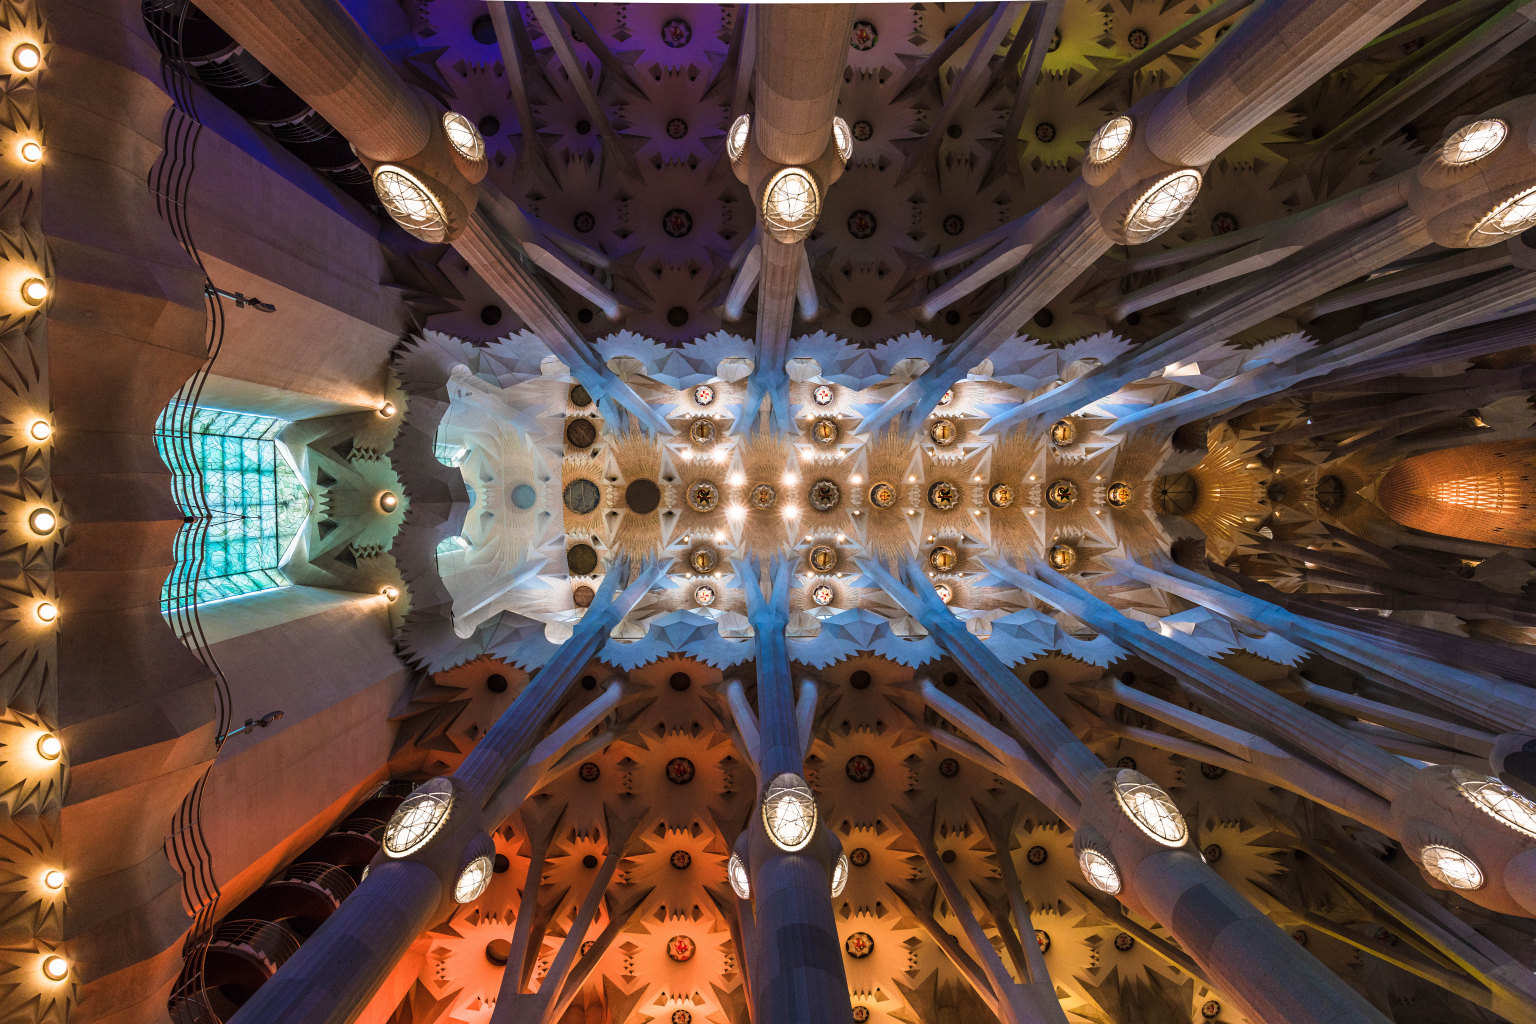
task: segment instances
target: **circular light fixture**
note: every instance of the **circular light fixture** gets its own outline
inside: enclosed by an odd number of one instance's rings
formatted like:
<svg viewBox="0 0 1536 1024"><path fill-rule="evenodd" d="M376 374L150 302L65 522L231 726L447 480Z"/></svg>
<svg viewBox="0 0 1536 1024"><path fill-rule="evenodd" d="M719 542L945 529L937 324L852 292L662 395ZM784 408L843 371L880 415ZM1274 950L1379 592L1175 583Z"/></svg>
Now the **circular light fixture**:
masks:
<svg viewBox="0 0 1536 1024"><path fill-rule="evenodd" d="M698 481L691 486L687 493L687 500L690 507L697 512L708 512L717 507L719 500L719 489L710 481Z"/></svg>
<svg viewBox="0 0 1536 1024"><path fill-rule="evenodd" d="M1153 183L1133 205L1125 220L1125 234L1130 244L1142 243L1155 238L1174 225L1192 205L1199 193L1202 181L1201 171L1191 168L1184 168L1164 176Z"/></svg>
<svg viewBox="0 0 1536 1024"><path fill-rule="evenodd" d="M1071 569L1077 562L1077 551L1072 545L1065 543L1059 543L1054 545L1048 550L1047 559L1051 567L1059 571L1065 571Z"/></svg>
<svg viewBox="0 0 1536 1024"><path fill-rule="evenodd" d="M396 412L396 407L392 401L385 400L378 408L378 414L384 418L389 418L394 416Z"/></svg>
<svg viewBox="0 0 1536 1024"><path fill-rule="evenodd" d="M715 440L717 432L714 421L706 418L699 418L692 421L689 431L690 440L695 444L702 446L710 444Z"/></svg>
<svg viewBox="0 0 1536 1024"><path fill-rule="evenodd" d="M762 483L754 486L749 493L748 499L752 506L760 510L765 510L772 507L776 501L776 491L771 484Z"/></svg>
<svg viewBox="0 0 1536 1024"><path fill-rule="evenodd" d="M53 426L46 420L39 419L32 422L28 429L29 436L35 441L42 442L49 440L53 433Z"/></svg>
<svg viewBox="0 0 1536 1024"><path fill-rule="evenodd" d="M715 389L711 386L707 384L700 384L693 389L692 396L696 405L703 407L708 406L714 402L716 396Z"/></svg>
<svg viewBox="0 0 1536 1024"><path fill-rule="evenodd" d="M838 505L840 498L840 490L832 480L821 480L813 484L808 491L807 500L811 507L818 511L830 511Z"/></svg>
<svg viewBox="0 0 1536 1024"><path fill-rule="evenodd" d="M1124 482L1113 482L1106 491L1106 499L1111 506L1122 508L1128 505L1132 499L1133 493L1129 484Z"/></svg>
<svg viewBox="0 0 1536 1024"><path fill-rule="evenodd" d="M1119 806L1144 833L1161 844L1175 848L1183 845L1188 839L1188 825L1177 806L1163 789L1150 778L1132 769L1119 769L1115 776L1114 793Z"/></svg>
<svg viewBox="0 0 1536 1024"><path fill-rule="evenodd" d="M804 779L793 773L786 772L778 775L770 782L761 799L763 823L769 837L778 848L786 852L799 852L810 843L817 825L818 810L813 794Z"/></svg>
<svg viewBox="0 0 1536 1024"><path fill-rule="evenodd" d="M835 595L831 586L824 583L814 586L811 592L811 597L814 603L819 606L825 606L829 604L833 601Z"/></svg>
<svg viewBox="0 0 1536 1024"><path fill-rule="evenodd" d="M1076 484L1069 480L1062 479L1051 482L1047 487L1045 494L1047 504L1051 509L1062 510L1070 507L1077 501L1078 491Z"/></svg>
<svg viewBox="0 0 1536 1024"><path fill-rule="evenodd" d="M733 163L739 160L745 151L749 139L750 129L750 115L743 114L734 121L727 135L726 144L727 155Z"/></svg>
<svg viewBox="0 0 1536 1024"><path fill-rule="evenodd" d="M19 153L21 157L25 162L32 163L38 163L42 158L43 152L42 147L39 143L33 140L27 140L20 145Z"/></svg>
<svg viewBox="0 0 1536 1024"><path fill-rule="evenodd" d="M953 599L953 593L952 589L948 584L942 583L935 584L935 593L944 605L949 605Z"/></svg>
<svg viewBox="0 0 1536 1024"><path fill-rule="evenodd" d="M832 136L841 162L845 164L850 160L853 150L853 138L851 129L845 119L835 115L832 126Z"/></svg>
<svg viewBox="0 0 1536 1024"><path fill-rule="evenodd" d="M738 852L732 852L728 862L728 879L732 889L740 900L748 900L751 896L751 889L749 875L744 861Z"/></svg>
<svg viewBox="0 0 1536 1024"><path fill-rule="evenodd" d="M1475 121L1463 127L1450 136L1443 145L1440 159L1449 166L1463 166L1477 161L1493 153L1507 139L1508 125L1502 119L1490 118Z"/></svg>
<svg viewBox="0 0 1536 1024"><path fill-rule="evenodd" d="M837 555L835 549L827 545L818 545L813 547L808 557L809 564L813 571L820 573L830 572L837 565Z"/></svg>
<svg viewBox="0 0 1536 1024"><path fill-rule="evenodd" d="M1065 419L1055 421L1049 429L1049 436L1051 444L1057 447L1063 447L1071 444L1077 439L1077 428L1075 422Z"/></svg>
<svg viewBox="0 0 1536 1024"><path fill-rule="evenodd" d="M948 545L940 544L930 550L928 559L931 567L937 572L950 572L957 563L957 556L955 550Z"/></svg>
<svg viewBox="0 0 1536 1024"><path fill-rule="evenodd" d="M897 497L895 489L890 483L878 482L871 487L869 496L872 506L881 509L888 509L894 506Z"/></svg>
<svg viewBox="0 0 1536 1024"><path fill-rule="evenodd" d="M381 588L380 593L388 602L393 602L398 598L399 594L398 588L392 585L387 585Z"/></svg>
<svg viewBox="0 0 1536 1024"><path fill-rule="evenodd" d="M21 43L13 49L12 55L13 63L18 69L24 72L30 72L39 68L41 61L41 52L35 44L29 43Z"/></svg>
<svg viewBox="0 0 1536 1024"><path fill-rule="evenodd" d="M1536 223L1536 187L1532 187L1502 202L1480 220L1471 233L1472 244L1486 245L1521 233Z"/></svg>
<svg viewBox="0 0 1536 1024"><path fill-rule="evenodd" d="M820 213L820 197L817 185L808 172L800 168L791 167L780 170L770 181L764 193L761 211L764 224L776 239L785 243L794 243L805 239L814 227Z"/></svg>
<svg viewBox="0 0 1536 1024"><path fill-rule="evenodd" d="M714 587L708 584L704 584L697 587L694 593L694 599L697 605L704 607L708 607L714 604L717 597L717 593Z"/></svg>
<svg viewBox="0 0 1536 1024"><path fill-rule="evenodd" d="M482 855L476 857L463 869L455 883L454 898L457 903L464 904L472 902L481 896L489 885L493 874L494 862L490 856Z"/></svg>
<svg viewBox="0 0 1536 1024"><path fill-rule="evenodd" d="M23 300L30 306L40 306L47 298L50 292L47 285L41 278L33 277L25 280L21 286L20 291Z"/></svg>
<svg viewBox="0 0 1536 1024"><path fill-rule="evenodd" d="M827 406L833 403L835 394L831 386L823 384L817 386L812 393L812 397L815 404L819 406Z"/></svg>
<svg viewBox="0 0 1536 1024"><path fill-rule="evenodd" d="M1529 837L1536 838L1536 803L1495 778L1463 768L1452 768L1451 778L1460 793L1475 805L1507 826Z"/></svg>
<svg viewBox="0 0 1536 1024"><path fill-rule="evenodd" d="M380 509L387 513L394 511L398 504L398 498L393 492L385 491L379 494L377 501Z"/></svg>
<svg viewBox="0 0 1536 1024"><path fill-rule="evenodd" d="M831 881L831 894L833 898L840 897L845 890L848 879L850 865L848 856L845 852L841 852L834 866Z"/></svg>
<svg viewBox="0 0 1536 1024"><path fill-rule="evenodd" d="M57 517L53 511L47 508L38 508L31 513L28 520L30 529L39 536L45 536L51 534L57 526L58 522Z"/></svg>
<svg viewBox="0 0 1536 1024"><path fill-rule="evenodd" d="M1103 124L1091 138L1087 148L1087 157L1090 162L1096 164L1103 164L1112 160L1125 150L1133 134L1133 122L1128 116L1118 116Z"/></svg>
<svg viewBox="0 0 1536 1024"><path fill-rule="evenodd" d="M834 419L828 418L819 418L813 422L810 432L813 442L821 447L836 443L840 435L840 428Z"/></svg>
<svg viewBox="0 0 1536 1024"><path fill-rule="evenodd" d="M40 601L33 611L40 622L47 623L52 623L57 619L58 611L56 605L48 601Z"/></svg>
<svg viewBox="0 0 1536 1024"><path fill-rule="evenodd" d="M1424 869L1432 876L1446 885L1459 890L1474 890L1482 887L1486 880L1482 869L1471 857L1450 847L1438 844L1428 844L1421 849L1420 856Z"/></svg>
<svg viewBox="0 0 1536 1024"><path fill-rule="evenodd" d="M988 495L989 504L996 508L1006 508L1011 506L1015 500L1016 495L1013 487L1005 483L999 483L990 488Z"/></svg>
<svg viewBox="0 0 1536 1024"><path fill-rule="evenodd" d="M466 160L473 163L482 160L485 155L485 146L484 139L475 125L462 115L451 111L447 111L441 116L445 133L453 149Z"/></svg>
<svg viewBox="0 0 1536 1024"><path fill-rule="evenodd" d="M931 425L929 430L930 438L937 446L947 447L955 443L959 436L959 431L952 420L941 419L936 421Z"/></svg>
<svg viewBox="0 0 1536 1024"><path fill-rule="evenodd" d="M1084 849L1079 852L1078 861L1081 872L1089 883L1101 891L1112 895L1120 892L1123 885L1119 871L1113 860L1101 852L1091 849Z"/></svg>
<svg viewBox="0 0 1536 1024"><path fill-rule="evenodd" d="M953 509L959 502L961 497L959 488L951 482L940 480L931 485L928 491L928 502L936 511L947 511Z"/></svg>
<svg viewBox="0 0 1536 1024"><path fill-rule="evenodd" d="M42 972L50 981L62 981L69 975L69 962L61 955L53 954L44 958L41 967Z"/></svg>
<svg viewBox="0 0 1536 1024"><path fill-rule="evenodd" d="M45 887L51 890L56 890L60 889L65 885L66 879L65 871L55 868L45 871L42 877L42 881Z"/></svg>
<svg viewBox="0 0 1536 1024"><path fill-rule="evenodd" d="M447 779L439 777L425 783L402 801L385 827L382 844L385 854L392 858L405 857L426 846L446 823L453 809L454 797L451 785Z"/></svg>
<svg viewBox="0 0 1536 1024"><path fill-rule="evenodd" d="M717 556L714 550L704 545L691 550L689 557L689 563L695 572L707 573L713 569L717 563Z"/></svg>
<svg viewBox="0 0 1536 1024"><path fill-rule="evenodd" d="M424 183L408 170L392 164L385 164L376 169L373 175L373 183L379 199L396 223L416 237L434 243L446 240L448 232L447 216L440 201Z"/></svg>
<svg viewBox="0 0 1536 1024"><path fill-rule="evenodd" d="M42 733L36 741L36 749L40 757L50 761L59 759L62 753L62 743L58 736L52 733Z"/></svg>

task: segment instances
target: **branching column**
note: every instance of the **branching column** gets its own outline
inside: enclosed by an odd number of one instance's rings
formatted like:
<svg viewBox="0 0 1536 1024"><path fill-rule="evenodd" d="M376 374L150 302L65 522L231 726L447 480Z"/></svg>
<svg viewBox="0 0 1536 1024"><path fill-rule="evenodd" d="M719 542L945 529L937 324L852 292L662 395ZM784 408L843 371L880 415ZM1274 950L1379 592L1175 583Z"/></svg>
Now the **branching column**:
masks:
<svg viewBox="0 0 1536 1024"><path fill-rule="evenodd" d="M1095 855L1111 866L1115 879L1095 882L1131 908L1163 924L1220 990L1228 994L1252 1019L1300 1024L1385 1024L1385 1017L1291 940L1289 936L1215 873L1189 845L1186 827L1181 841L1154 840L1141 818L1134 818L1121 804L1122 773L1108 769L1042 701L1019 683L1018 677L939 600L914 558L904 565L906 584L873 560L860 559L860 569L925 626L947 655L955 659L1041 758L1070 789L1081 807L1067 806L1057 811L1075 830L1080 862Z"/></svg>
<svg viewBox="0 0 1536 1024"><path fill-rule="evenodd" d="M753 961L750 966L756 1024L823 1024L828 1020L846 1020L852 1012L830 893L832 865L842 851L817 811L813 831L792 851L764 824L769 812L757 807L737 851L744 847L751 880L751 921ZM745 569L742 580L758 644L757 674L761 777L768 782L763 801L772 802L776 782L789 775L799 782L805 769L784 631L788 614L789 564L782 557L772 567L771 595L765 600L754 571Z"/></svg>
<svg viewBox="0 0 1536 1024"><path fill-rule="evenodd" d="M574 681L618 623L649 590L662 570L651 564L621 593L617 593L625 567L613 566L572 636L523 689L449 780L443 790L452 794L446 817L421 847L402 859L377 858L364 882L231 1019L231 1024L267 1024L278 1020L299 1024L349 1024L387 976L411 942L450 907L454 880L473 857L491 847L484 833L500 825L497 795L504 786L515 785L517 771L536 749L549 718L569 692Z"/></svg>

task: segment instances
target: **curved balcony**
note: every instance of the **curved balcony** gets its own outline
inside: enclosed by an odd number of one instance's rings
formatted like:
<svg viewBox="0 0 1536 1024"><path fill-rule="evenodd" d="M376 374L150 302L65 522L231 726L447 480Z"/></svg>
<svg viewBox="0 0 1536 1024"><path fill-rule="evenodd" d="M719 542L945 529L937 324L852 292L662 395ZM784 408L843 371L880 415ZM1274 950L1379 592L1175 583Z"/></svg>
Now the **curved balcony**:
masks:
<svg viewBox="0 0 1536 1024"><path fill-rule="evenodd" d="M289 866L269 881L243 902L237 911L238 917L271 921L292 921L291 929L302 934L310 932L333 913L343 899L356 888L356 881L345 868L334 864L317 862L299 862Z"/></svg>

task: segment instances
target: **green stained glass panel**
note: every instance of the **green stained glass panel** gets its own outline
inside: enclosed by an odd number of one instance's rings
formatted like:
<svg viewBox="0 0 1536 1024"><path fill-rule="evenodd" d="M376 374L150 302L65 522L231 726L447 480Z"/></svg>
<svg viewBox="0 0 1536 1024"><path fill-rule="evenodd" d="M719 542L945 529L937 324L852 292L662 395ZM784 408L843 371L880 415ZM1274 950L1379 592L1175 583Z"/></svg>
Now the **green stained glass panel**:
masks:
<svg viewBox="0 0 1536 1024"><path fill-rule="evenodd" d="M217 409L197 409L179 432L163 416L157 428L157 442L163 459L173 468L175 497L186 516L205 521L199 572L184 564L167 581L162 603L167 610L181 602L200 603L290 585L280 568L281 558L306 521L312 500L274 438L287 423L276 419ZM184 544L178 554L185 559L197 559L196 545Z"/></svg>

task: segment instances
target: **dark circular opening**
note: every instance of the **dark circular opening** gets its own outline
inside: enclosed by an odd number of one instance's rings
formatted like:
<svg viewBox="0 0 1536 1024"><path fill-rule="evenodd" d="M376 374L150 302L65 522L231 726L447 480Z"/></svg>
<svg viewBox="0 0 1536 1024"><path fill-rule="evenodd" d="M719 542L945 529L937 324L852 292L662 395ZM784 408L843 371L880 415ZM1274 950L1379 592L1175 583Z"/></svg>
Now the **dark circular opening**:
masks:
<svg viewBox="0 0 1536 1024"><path fill-rule="evenodd" d="M849 682L852 687L860 690L868 688L871 684L872 680L870 675L867 671L859 670L851 674Z"/></svg>
<svg viewBox="0 0 1536 1024"><path fill-rule="evenodd" d="M497 43L493 22L489 15L481 15L472 22L471 29L472 37L479 43L489 45Z"/></svg>
<svg viewBox="0 0 1536 1024"><path fill-rule="evenodd" d="M957 124L952 124L945 130L949 138L956 139L960 138L963 133L963 128Z"/></svg>
<svg viewBox="0 0 1536 1024"><path fill-rule="evenodd" d="M946 850L941 853L941 859L945 864L952 863L956 860L956 854L954 850Z"/></svg>
<svg viewBox="0 0 1536 1024"><path fill-rule="evenodd" d="M1054 315L1052 311L1047 308L1040 309L1033 319L1036 325L1043 328L1048 328L1054 323Z"/></svg>
<svg viewBox="0 0 1536 1024"><path fill-rule="evenodd" d="M631 512L642 515L648 514L656 509L660 500L660 491L656 482L649 479L638 479L628 484L625 494L625 502Z"/></svg>
<svg viewBox="0 0 1536 1024"><path fill-rule="evenodd" d="M493 965L504 967L508 962L511 952L511 943L504 939L494 939L487 943L485 950L486 959Z"/></svg>
<svg viewBox="0 0 1536 1024"><path fill-rule="evenodd" d="M494 115L489 114L482 117L478 122L477 126L482 135L488 139L499 134L501 128L501 124L498 118Z"/></svg>
<svg viewBox="0 0 1536 1024"><path fill-rule="evenodd" d="M669 679L669 685L672 690L680 692L688 690L691 685L691 679L685 672L676 672L671 675Z"/></svg>
<svg viewBox="0 0 1536 1024"><path fill-rule="evenodd" d="M591 675L586 675L581 678L579 685L585 690L589 691L595 689L597 682L596 678Z"/></svg>
<svg viewBox="0 0 1536 1024"><path fill-rule="evenodd" d="M489 691L495 693L504 693L508 688L509 684L507 678L503 675L499 673L493 673L486 678L486 686Z"/></svg>
<svg viewBox="0 0 1536 1024"><path fill-rule="evenodd" d="M1036 670L1029 675L1028 680L1029 686L1034 689L1042 689L1048 685L1050 681L1050 677L1047 671L1041 670Z"/></svg>
<svg viewBox="0 0 1536 1024"><path fill-rule="evenodd" d="M480 319L484 325L491 326L498 324L503 319L503 312L500 307L493 304L483 307L480 313Z"/></svg>
<svg viewBox="0 0 1536 1024"><path fill-rule="evenodd" d="M959 313L955 311L950 311L945 314L944 318L946 323L951 326L959 324L961 318Z"/></svg>
<svg viewBox="0 0 1536 1024"><path fill-rule="evenodd" d="M584 136L589 134L592 129L591 123L584 119L580 119L575 124L575 129L578 134Z"/></svg>
<svg viewBox="0 0 1536 1024"><path fill-rule="evenodd" d="M669 309L666 315L667 320L670 325L674 327L681 327L687 324L689 320L689 313L683 306L674 306Z"/></svg>
<svg viewBox="0 0 1536 1024"><path fill-rule="evenodd" d="M857 327L863 328L869 326L872 321L872 313L867 307L856 307L851 311L850 316L851 322Z"/></svg>
<svg viewBox="0 0 1536 1024"><path fill-rule="evenodd" d="M585 324L590 323L593 319L593 311L589 308L583 307L577 311L577 319L580 323Z"/></svg>
<svg viewBox="0 0 1536 1024"><path fill-rule="evenodd" d="M600 500L600 490L595 482L585 479L576 479L567 484L563 492L563 502L568 509L577 514L586 514L596 510Z"/></svg>
<svg viewBox="0 0 1536 1024"><path fill-rule="evenodd" d="M536 500L536 489L528 483L522 483L513 487L510 496L512 503L517 509L524 510L532 507Z"/></svg>
<svg viewBox="0 0 1536 1024"><path fill-rule="evenodd" d="M1127 671L1120 674L1120 681L1128 685L1134 684L1136 677L1135 673L1131 671Z"/></svg>
<svg viewBox="0 0 1536 1024"><path fill-rule="evenodd" d="M590 606L594 598L594 592L590 586L581 585L574 588L572 595L574 605L579 608L586 608Z"/></svg>
<svg viewBox="0 0 1536 1024"><path fill-rule="evenodd" d="M597 867L599 862L597 857L592 854L588 854L583 857L582 862L583 866L588 869L592 869Z"/></svg>
<svg viewBox="0 0 1536 1024"><path fill-rule="evenodd" d="M590 420L583 418L578 418L569 421L565 433L567 441L574 447L585 449L594 443L597 432L595 424Z"/></svg>
<svg viewBox="0 0 1536 1024"><path fill-rule="evenodd" d="M954 672L945 672L941 677L941 684L947 687L952 687L958 684L959 678L958 673Z"/></svg>
<svg viewBox="0 0 1536 1024"><path fill-rule="evenodd" d="M510 868L510 860L506 855L498 853L495 856L493 863L493 873L505 873Z"/></svg>
<svg viewBox="0 0 1536 1024"><path fill-rule="evenodd" d="M1134 326L1138 325L1141 320L1141 316L1139 312L1131 312L1125 317L1124 322L1129 325Z"/></svg>
<svg viewBox="0 0 1536 1024"><path fill-rule="evenodd" d="M1052 142L1056 136L1056 128L1053 123L1041 121L1035 126L1034 133L1038 141L1045 143Z"/></svg>
<svg viewBox="0 0 1536 1024"><path fill-rule="evenodd" d="M598 559L595 551L590 545L578 544L569 549L567 555L568 569L571 575L582 576L591 575L597 567Z"/></svg>
<svg viewBox="0 0 1536 1024"><path fill-rule="evenodd" d="M579 384L574 384L569 391L569 399L572 405L579 407L585 407L591 405L592 401L590 395L583 385Z"/></svg>

